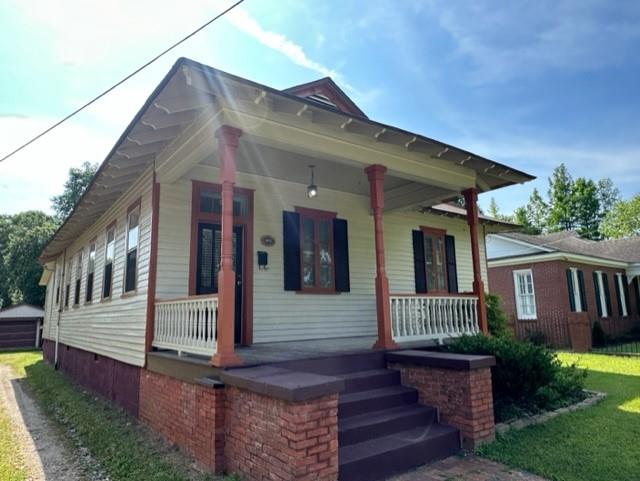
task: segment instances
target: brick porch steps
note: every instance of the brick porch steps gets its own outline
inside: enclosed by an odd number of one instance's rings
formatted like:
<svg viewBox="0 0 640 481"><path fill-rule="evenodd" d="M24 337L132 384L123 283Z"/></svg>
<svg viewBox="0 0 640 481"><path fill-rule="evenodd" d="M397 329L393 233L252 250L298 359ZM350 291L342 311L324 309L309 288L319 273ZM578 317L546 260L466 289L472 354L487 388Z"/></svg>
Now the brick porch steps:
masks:
<svg viewBox="0 0 640 481"><path fill-rule="evenodd" d="M438 460L454 454L460 450L460 434L457 429L438 423L438 411L431 407L418 404L418 392L413 388L401 385L399 371L384 368L375 356L370 357L370 364L363 355L354 363L343 362L336 376L344 380L346 388L338 397L339 481L371 481L404 471L428 462Z"/></svg>

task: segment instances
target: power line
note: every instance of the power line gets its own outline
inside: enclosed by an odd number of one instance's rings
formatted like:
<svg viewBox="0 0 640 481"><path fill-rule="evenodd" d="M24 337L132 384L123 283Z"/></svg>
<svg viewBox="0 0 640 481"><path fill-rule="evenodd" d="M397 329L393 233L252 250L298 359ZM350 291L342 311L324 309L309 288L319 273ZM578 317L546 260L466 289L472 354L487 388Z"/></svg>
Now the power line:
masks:
<svg viewBox="0 0 640 481"><path fill-rule="evenodd" d="M152 64L160 58L201 31L214 22L244 2L246 0L238 0L226 9L166 49L122 79L89 101L49 127L22 145L0 159L1 162L9 158L36 141L74 116L103 97L128 80Z"/></svg>

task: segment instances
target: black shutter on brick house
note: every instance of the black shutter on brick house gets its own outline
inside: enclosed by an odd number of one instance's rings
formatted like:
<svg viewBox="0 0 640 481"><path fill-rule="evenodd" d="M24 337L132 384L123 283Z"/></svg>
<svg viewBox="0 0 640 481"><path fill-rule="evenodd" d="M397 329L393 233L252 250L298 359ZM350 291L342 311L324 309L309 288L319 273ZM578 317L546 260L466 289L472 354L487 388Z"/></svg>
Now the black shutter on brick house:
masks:
<svg viewBox="0 0 640 481"><path fill-rule="evenodd" d="M610 316L612 315L611 299L609 286L608 279L608 275L605 273L602 274L604 290L606 306L607 308L607 315Z"/></svg>
<svg viewBox="0 0 640 481"><path fill-rule="evenodd" d="M595 296L598 315L600 317L602 317L603 312L598 281L598 274L595 272L593 272L594 290Z"/></svg>
<svg viewBox="0 0 640 481"><path fill-rule="evenodd" d="M283 251L284 273L284 290L291 291L297 291L301 289L301 268L300 245L300 217L298 213L285 211L283 214Z"/></svg>
<svg viewBox="0 0 640 481"><path fill-rule="evenodd" d="M455 249L455 240L454 236L446 235L445 238L445 248L447 267L448 291L450 293L458 293L457 269Z"/></svg>
<svg viewBox="0 0 640 481"><path fill-rule="evenodd" d="M337 218L333 220L333 238L335 282L335 288L336 292L350 292L349 260L348 247L348 229L346 220Z"/></svg>
<svg viewBox="0 0 640 481"><path fill-rule="evenodd" d="M574 290L573 281L572 270L570 269L566 269L566 274L567 284L569 296L570 310L573 312L577 311L576 310L575 299L575 294Z"/></svg>
<svg viewBox="0 0 640 481"><path fill-rule="evenodd" d="M413 250L414 260L415 286L416 293L427 293L426 270L424 247L424 237L421 230L414 230L412 233Z"/></svg>
<svg viewBox="0 0 640 481"><path fill-rule="evenodd" d="M588 305L585 287L584 276L582 269L577 271L581 303L583 312L588 312Z"/></svg>

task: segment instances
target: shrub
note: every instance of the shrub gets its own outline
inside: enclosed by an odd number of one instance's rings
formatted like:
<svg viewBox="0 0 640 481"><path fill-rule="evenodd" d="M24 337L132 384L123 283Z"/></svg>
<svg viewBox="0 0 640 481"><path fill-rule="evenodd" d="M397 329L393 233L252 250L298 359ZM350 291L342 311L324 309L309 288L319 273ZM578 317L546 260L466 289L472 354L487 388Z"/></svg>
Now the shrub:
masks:
<svg viewBox="0 0 640 481"><path fill-rule="evenodd" d="M545 333L539 330L534 330L536 331L531 331L527 332L526 340L537 346L547 346L547 337Z"/></svg>
<svg viewBox="0 0 640 481"><path fill-rule="evenodd" d="M599 321L594 321L592 328L592 347L604 347L607 341L606 337L607 337Z"/></svg>
<svg viewBox="0 0 640 481"><path fill-rule="evenodd" d="M586 373L575 366L563 367L554 352L542 346L529 342L518 341L510 338L480 335L462 337L445 346L446 351L471 354L493 355L496 359L496 365L492 370L492 378L495 418L499 422L522 415L553 409L578 401L584 397L582 390Z"/></svg>
<svg viewBox="0 0 640 481"><path fill-rule="evenodd" d="M493 335L499 337L510 337L512 334L508 326L508 320L506 315L502 309L500 303L501 301L499 295L488 293L485 296L487 311L487 317L489 332Z"/></svg>

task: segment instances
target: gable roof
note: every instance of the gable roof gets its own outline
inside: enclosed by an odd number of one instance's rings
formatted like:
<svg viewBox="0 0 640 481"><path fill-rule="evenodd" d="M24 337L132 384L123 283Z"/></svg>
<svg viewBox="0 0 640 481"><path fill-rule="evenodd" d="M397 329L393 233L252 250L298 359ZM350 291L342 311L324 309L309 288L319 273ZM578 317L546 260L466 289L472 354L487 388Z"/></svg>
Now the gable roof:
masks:
<svg viewBox="0 0 640 481"><path fill-rule="evenodd" d="M287 105L292 104L299 108L328 112L338 117L343 134L364 135L369 136L385 134L381 141L425 155L425 160L432 157L455 166L463 166L476 172L478 185L483 192L532 180L534 176L465 150L422 135L368 119L362 112L331 79L321 79L310 84L322 83L325 92L333 89L336 99L343 100L346 106L350 101L357 115L322 102L300 95L309 84L304 84L285 90L279 90L222 71L186 58L179 58L148 98L106 156L89 185L68 216L41 252L40 262L44 263L54 259L86 229L99 219L134 183L165 149L208 108L214 105L217 97L225 100L239 94L254 95L253 103L257 104L263 98L272 99ZM182 103L175 103L178 97Z"/></svg>
<svg viewBox="0 0 640 481"><path fill-rule="evenodd" d="M19 304L0 309L0 320L18 319L33 318L40 318L44 316L44 310L39 306L32 305L22 303L24 304Z"/></svg>
<svg viewBox="0 0 640 481"><path fill-rule="evenodd" d="M320 104L334 108L340 111L361 117L366 119L368 118L364 113L330 77L325 77L320 79L288 88L282 91L287 93L311 100Z"/></svg>
<svg viewBox="0 0 640 481"><path fill-rule="evenodd" d="M604 259L633 263L640 262L640 236L630 237L630 238L595 241L581 238L576 231L566 231L542 235L531 235L514 232L496 234L502 237L527 243L534 246L543 248L547 251L560 252L582 255Z"/></svg>

